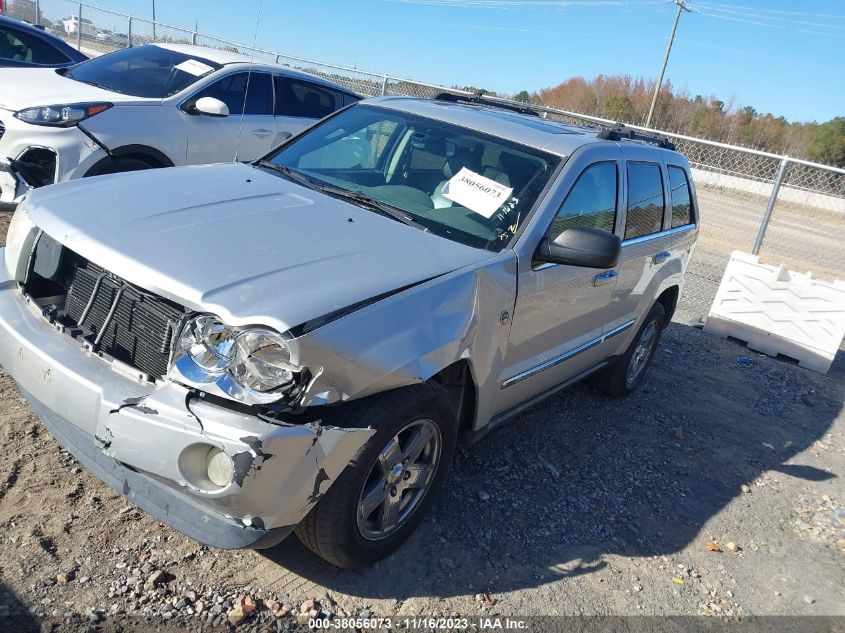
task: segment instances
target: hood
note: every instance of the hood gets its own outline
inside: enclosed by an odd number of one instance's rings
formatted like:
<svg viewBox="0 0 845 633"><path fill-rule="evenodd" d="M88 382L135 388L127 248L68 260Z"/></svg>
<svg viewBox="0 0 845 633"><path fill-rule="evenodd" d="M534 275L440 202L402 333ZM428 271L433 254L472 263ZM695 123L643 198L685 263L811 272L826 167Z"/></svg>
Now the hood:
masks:
<svg viewBox="0 0 845 633"><path fill-rule="evenodd" d="M31 191L25 203L36 225L65 246L132 283L197 310L213 312L232 325L264 324L281 331L383 294L465 267L493 256L491 252L465 246L406 225L344 201L320 193L248 165L228 164L160 169L77 180Z"/></svg>
<svg viewBox="0 0 845 633"><path fill-rule="evenodd" d="M0 108L12 111L17 111L29 107L46 105L103 101L117 103L147 101L103 89L64 77L54 68L0 68ZM156 103L160 100L151 100Z"/></svg>

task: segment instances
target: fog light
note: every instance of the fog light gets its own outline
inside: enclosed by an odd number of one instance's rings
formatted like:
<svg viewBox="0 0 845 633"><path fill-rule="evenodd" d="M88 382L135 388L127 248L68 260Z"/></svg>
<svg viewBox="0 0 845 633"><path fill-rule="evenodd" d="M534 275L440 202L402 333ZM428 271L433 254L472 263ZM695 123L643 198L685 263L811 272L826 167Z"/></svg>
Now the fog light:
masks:
<svg viewBox="0 0 845 633"><path fill-rule="evenodd" d="M224 487L228 486L231 482L234 476L234 465L232 459L217 447L209 449L206 460L206 466L208 479L217 486Z"/></svg>

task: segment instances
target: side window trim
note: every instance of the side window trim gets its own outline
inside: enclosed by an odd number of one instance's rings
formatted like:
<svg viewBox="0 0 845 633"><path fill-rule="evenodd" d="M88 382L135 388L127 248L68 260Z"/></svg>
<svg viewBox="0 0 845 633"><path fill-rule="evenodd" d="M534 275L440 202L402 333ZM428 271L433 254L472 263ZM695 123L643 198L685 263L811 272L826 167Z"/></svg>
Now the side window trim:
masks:
<svg viewBox="0 0 845 633"><path fill-rule="evenodd" d="M692 225L693 226L697 225L698 210L693 199L691 183L691 174L683 166L670 163L666 163L667 173L673 168L677 169L682 172L686 181L687 190L689 194L690 222L673 228L680 228ZM670 204L670 208L673 207L671 194L672 190L671 181L671 175L669 175L668 183L669 181L670 196L669 200Z"/></svg>
<svg viewBox="0 0 845 633"><path fill-rule="evenodd" d="M620 161L616 159L602 159L587 164L577 175L568 191L567 191L545 230L543 235L547 237L549 236L553 225L560 211L566 203L570 195L584 174L589 170L597 165L610 164L614 165L616 173L616 192L614 204L614 224L612 232L618 235L620 218L620 195L622 191L622 182L620 170Z"/></svg>
<svg viewBox="0 0 845 633"><path fill-rule="evenodd" d="M667 201L667 187L670 187L668 177L668 173L665 169L663 160L659 162L655 161L638 159L630 159L625 161L625 224L623 224L620 231L622 242L622 246L631 245L665 236L671 229L671 223L667 228L667 209L671 209L671 200ZM624 236L627 223L630 201L629 199L630 187L628 176L628 166L632 164L650 165L658 167L661 179L661 189L663 200L663 208L661 230L636 237L626 239Z"/></svg>

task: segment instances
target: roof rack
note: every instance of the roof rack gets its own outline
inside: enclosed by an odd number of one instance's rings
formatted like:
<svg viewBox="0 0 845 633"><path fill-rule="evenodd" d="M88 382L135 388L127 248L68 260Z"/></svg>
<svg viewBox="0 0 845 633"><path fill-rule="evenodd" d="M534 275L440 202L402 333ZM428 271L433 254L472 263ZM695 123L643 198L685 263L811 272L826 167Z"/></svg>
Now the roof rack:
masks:
<svg viewBox="0 0 845 633"><path fill-rule="evenodd" d="M600 139L606 140L617 141L625 139L629 140L640 141L658 146L665 149L675 150L676 146L666 137L654 134L650 134L633 129L622 124L618 124L616 127L599 132L596 136Z"/></svg>
<svg viewBox="0 0 845 633"><path fill-rule="evenodd" d="M514 103L510 103L492 99L485 98L482 93L468 94L462 94L444 91L435 95L433 99L439 101L454 103L462 103L474 105L480 105L519 113L539 117L539 112L527 105L523 106Z"/></svg>

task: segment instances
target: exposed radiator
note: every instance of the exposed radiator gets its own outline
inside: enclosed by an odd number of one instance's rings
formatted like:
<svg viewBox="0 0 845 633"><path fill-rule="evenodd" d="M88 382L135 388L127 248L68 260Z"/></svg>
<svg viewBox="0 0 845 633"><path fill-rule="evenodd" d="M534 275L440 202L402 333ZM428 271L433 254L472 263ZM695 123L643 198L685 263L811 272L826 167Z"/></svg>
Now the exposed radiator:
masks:
<svg viewBox="0 0 845 633"><path fill-rule="evenodd" d="M86 338L90 341L99 340L99 350L156 378L164 376L167 370L174 337L178 335L179 324L184 312L178 305L157 296L139 291L119 278L93 263L82 260L71 274L64 314L62 321L71 326L76 326L94 333Z"/></svg>

